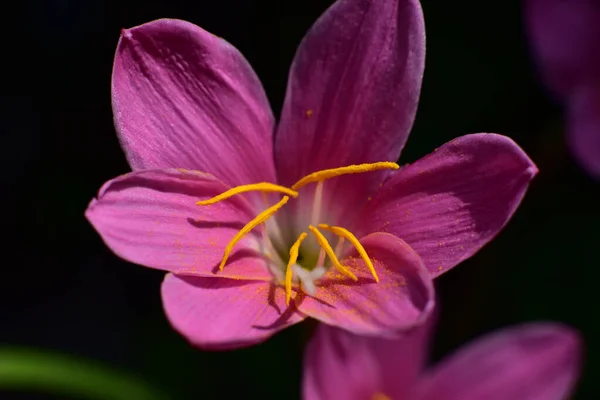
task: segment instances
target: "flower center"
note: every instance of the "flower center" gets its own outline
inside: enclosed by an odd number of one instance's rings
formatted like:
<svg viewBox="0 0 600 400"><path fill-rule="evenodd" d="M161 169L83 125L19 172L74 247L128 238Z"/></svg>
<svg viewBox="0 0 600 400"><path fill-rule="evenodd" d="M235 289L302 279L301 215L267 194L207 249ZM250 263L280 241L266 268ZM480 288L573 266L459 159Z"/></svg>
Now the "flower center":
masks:
<svg viewBox="0 0 600 400"><path fill-rule="evenodd" d="M398 169L400 165L390 162L380 162L376 163L354 165L318 171L305 176L289 188L271 183L266 182L237 186L212 198L197 202L196 205L207 206L225 200L236 195L249 192L278 193L284 194L280 201L263 211L241 229L231 240L226 247L218 270L222 271L235 245L254 228L268 220L288 202L291 197L296 199L299 195L298 190L311 183L318 183L315 189L314 200L308 230L313 234L320 248L319 256L313 269L308 269L298 264L299 253L302 243L308 237L308 232L301 232L289 250L289 256L283 279L277 279L284 285L286 293L286 305L291 301L292 285L295 276L299 282L302 290L311 294L315 293L314 281L322 277L327 270L323 267L326 254L329 258L332 266L342 274L355 281L359 279L347 267L341 264L337 256L340 252L345 239L355 247L377 283L379 278L367 253L354 234L342 227L319 223L322 201L323 181L342 175L362 173L387 169ZM321 231L328 231L339 238L335 251Z"/></svg>

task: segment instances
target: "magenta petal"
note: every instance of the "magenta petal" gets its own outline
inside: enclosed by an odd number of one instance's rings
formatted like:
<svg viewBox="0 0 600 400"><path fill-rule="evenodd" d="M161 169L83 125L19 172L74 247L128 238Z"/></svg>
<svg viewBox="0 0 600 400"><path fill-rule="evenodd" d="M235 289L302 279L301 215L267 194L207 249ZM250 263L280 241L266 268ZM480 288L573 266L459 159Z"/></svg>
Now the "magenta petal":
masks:
<svg viewBox="0 0 600 400"><path fill-rule="evenodd" d="M435 367L423 377L415 396L410 397L417 400L558 400L566 399L571 391L577 378L580 364L580 340L577 333L567 327L548 323L538 323L511 328L482 338L455 353Z"/></svg>
<svg viewBox="0 0 600 400"><path fill-rule="evenodd" d="M569 97L568 126L570 135L568 137L569 143L580 164L593 176L600 179L600 79L597 84L585 86L577 90Z"/></svg>
<svg viewBox="0 0 600 400"><path fill-rule="evenodd" d="M395 236L386 233L376 232L365 237L360 240L372 261L379 278L379 283L375 282L364 263L355 253L340 262L345 265L358 277L358 282L353 281L331 269L319 283L314 297L305 296L296 300L300 311L327 324L339 327L357 334L396 337L396 332L408 330L422 323L430 314L434 305L433 285L429 274L418 255L404 242Z"/></svg>
<svg viewBox="0 0 600 400"><path fill-rule="evenodd" d="M369 204L365 214L361 219L360 233L382 231L391 233L403 239L418 253L433 276L439 275L472 255L496 235L508 221L523 197L530 181L537 172L537 168L524 152L509 138L494 134L473 134L458 138L444 145L431 154L393 174Z"/></svg>
<svg viewBox="0 0 600 400"><path fill-rule="evenodd" d="M130 173L107 182L101 189L96 200L92 201L86 212L86 216L100 234L107 245L119 256L129 261L149 267L195 275L213 276L223 255L224 248L234 235L253 217L246 201L239 197L209 206L197 206L195 201L212 197L228 189L224 184L209 174L178 170L150 170ZM250 235L236 246L236 251L220 276L242 279L270 280L271 276L263 259L250 249L256 248L256 237Z"/></svg>
<svg viewBox="0 0 600 400"><path fill-rule="evenodd" d="M352 334L348 332L322 324L317 329L306 349L303 380L303 400L355 399L357 400L372 399L375 393L381 393L393 399L404 399L415 383L427 359L427 344L432 325L428 323L417 328L400 339L371 338Z"/></svg>
<svg viewBox="0 0 600 400"><path fill-rule="evenodd" d="M301 321L305 318L292 307L285 307L285 294L282 288L274 286L269 282L241 281L219 278L179 277L172 274L167 274L161 288L164 309L173 327L193 344L202 348L219 349L229 349L249 346L264 341L280 330Z"/></svg>
<svg viewBox="0 0 600 400"><path fill-rule="evenodd" d="M415 116L424 66L425 46L424 23L419 1L413 0L373 1L369 0L339 0L323 14L306 35L298 49L290 73L285 101L276 137L276 161L279 180L284 184L291 184L305 175L318 170L352 164L381 161L396 161L407 138ZM372 173L350 179L337 178L355 189L346 191L351 195L355 193L367 197L365 190L369 184L376 186L379 182Z"/></svg>
<svg viewBox="0 0 600 400"><path fill-rule="evenodd" d="M600 24L600 3L596 0L526 0L525 16L531 43L539 62L539 67L547 82L558 94L565 95L572 89L591 80L597 81L600 77Z"/></svg>
<svg viewBox="0 0 600 400"><path fill-rule="evenodd" d="M121 143L133 170L178 167L209 172L229 185L275 180L272 146L274 119L261 84L249 64L237 50L225 41L188 22L168 19L161 19L123 31L115 56L112 80L112 94L115 122Z"/></svg>

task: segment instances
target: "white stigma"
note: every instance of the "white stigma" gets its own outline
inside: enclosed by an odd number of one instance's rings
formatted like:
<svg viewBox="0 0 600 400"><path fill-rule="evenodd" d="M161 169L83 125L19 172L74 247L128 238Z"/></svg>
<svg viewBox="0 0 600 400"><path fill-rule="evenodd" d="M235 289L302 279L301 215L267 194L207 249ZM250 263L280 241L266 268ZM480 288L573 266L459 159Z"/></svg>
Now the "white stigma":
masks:
<svg viewBox="0 0 600 400"><path fill-rule="evenodd" d="M310 271L305 269L297 264L295 264L291 267L294 274L294 278L293 279L300 283L303 291L312 296L314 296L316 292L316 287L315 282L325 274L326 270L323 266L316 267Z"/></svg>

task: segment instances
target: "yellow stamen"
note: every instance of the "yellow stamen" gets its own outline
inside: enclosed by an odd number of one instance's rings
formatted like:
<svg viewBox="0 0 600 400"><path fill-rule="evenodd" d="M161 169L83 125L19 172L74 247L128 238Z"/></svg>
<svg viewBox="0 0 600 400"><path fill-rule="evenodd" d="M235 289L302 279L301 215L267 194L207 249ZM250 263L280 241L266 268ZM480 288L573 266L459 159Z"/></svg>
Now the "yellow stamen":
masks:
<svg viewBox="0 0 600 400"><path fill-rule="evenodd" d="M298 238L292 246L289 253L290 257L287 266L285 276L286 305L289 305L291 297L292 287L292 279L293 275L292 266L296 263L298 256L300 246L303 240L307 237L307 233L302 232Z"/></svg>
<svg viewBox="0 0 600 400"><path fill-rule="evenodd" d="M210 205L226 199L238 194L254 191L282 193L295 198L298 196L298 192L283 186L278 185L266 182L258 183L238 186L228 190L212 198L206 200L198 201L196 205Z"/></svg>
<svg viewBox="0 0 600 400"><path fill-rule="evenodd" d="M355 275L344 266L340 263L332 248L323 234L316 228L310 224L309 229L315 236L319 244L325 251L330 258L334 267L341 273L345 275L355 281L359 280Z"/></svg>
<svg viewBox="0 0 600 400"><path fill-rule="evenodd" d="M400 168L398 164L391 162L378 162L376 163L352 165L336 168L323 170L312 173L304 177L291 186L291 189L296 191L310 183L321 181L335 177L348 174L354 174L375 171L385 169L396 169Z"/></svg>
<svg viewBox="0 0 600 400"><path fill-rule="evenodd" d="M232 250L235 245L242 237L248 233L254 228L267 220L289 201L289 196L284 196L279 202L267 209L263 211L256 217L242 228L234 237L225 248L224 255L218 270L222 271L227 260Z"/></svg>
<svg viewBox="0 0 600 400"><path fill-rule="evenodd" d="M342 238L346 238L356 249L374 278L377 283L379 280L374 267L369 257L361 243L358 240L351 232L344 228L337 226L330 226L326 224L319 224L318 227L329 231L341 237Z"/></svg>
<svg viewBox="0 0 600 400"><path fill-rule="evenodd" d="M326 254L331 260L332 264L339 272L355 281L359 280L347 267L341 264L337 256L341 251L345 239L349 240L357 250L377 282L379 279L371 261L366 252L355 236L344 228L322 224L317 225L321 212L323 189L323 181L342 175L362 173L380 170L400 168L398 164L391 162L377 162L352 165L318 171L305 176L290 187L283 186L267 182L243 185L232 188L212 198L199 201L195 204L203 206L214 204L239 194L256 191L262 192L263 200L267 200L266 193L280 193L284 195L280 201L262 212L242 228L225 247L224 254L218 269L222 271L235 245L247 234L257 226L265 222L287 203L290 197L296 198L299 194L298 190L311 183L318 183L314 195L314 200L309 229L315 236L321 247L316 266L323 267ZM287 305L291 299L292 280L294 272L292 269L296 263L302 241L308 236L304 231L290 249L290 256L284 278ZM334 252L326 237L314 226L329 230L340 238ZM302 278L299 283L303 291L303 283ZM274 254L278 253L272 249Z"/></svg>

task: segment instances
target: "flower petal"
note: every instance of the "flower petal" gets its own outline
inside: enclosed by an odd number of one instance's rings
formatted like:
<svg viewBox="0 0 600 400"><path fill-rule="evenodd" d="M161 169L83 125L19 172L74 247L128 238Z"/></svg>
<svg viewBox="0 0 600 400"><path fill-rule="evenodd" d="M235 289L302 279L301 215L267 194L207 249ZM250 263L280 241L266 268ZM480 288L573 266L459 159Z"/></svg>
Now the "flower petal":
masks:
<svg viewBox="0 0 600 400"><path fill-rule="evenodd" d="M303 399L307 400L354 399L358 400L371 399L375 393L382 393L394 399L406 398L407 394L415 383L427 359L427 345L431 330L432 324L426 323L399 339L370 338L356 335L324 324L320 324L307 347L304 363L303 388Z"/></svg>
<svg viewBox="0 0 600 400"><path fill-rule="evenodd" d="M580 361L580 341L577 333L569 328L555 324L545 323L537 323L510 328L480 339L455 353L428 372L422 379L413 400L507 400L561 400L566 398L573 387L578 373Z"/></svg>
<svg viewBox="0 0 600 400"><path fill-rule="evenodd" d="M85 215L100 234L107 245L120 257L135 263L158 269L205 276L214 276L223 255L224 248L233 236L252 218L248 204L241 196L209 206L197 206L195 201L212 197L226 190L227 186L209 174L182 170L149 170L130 173L107 182L101 189L97 199L92 201ZM236 279L250 279L271 280L265 261L251 249L257 248L255 236L249 235L236 246L230 261L219 275Z"/></svg>
<svg viewBox="0 0 600 400"><path fill-rule="evenodd" d="M314 297L300 295L296 300L300 311L327 324L339 327L354 333L369 336L374 335L396 337L398 331L405 331L422 323L430 314L434 305L434 297L432 281L420 258L405 242L394 236L386 233L376 232L365 237L360 240L372 261L380 280L379 284L375 281L366 266L356 252L342 261L359 279L355 282L331 269L319 283Z"/></svg>
<svg viewBox="0 0 600 400"><path fill-rule="evenodd" d="M394 173L369 204L361 219L359 230L362 234L375 231L389 232L405 240L419 255L434 277L446 271L472 255L496 235L508 221L523 197L530 181L537 172L537 168L524 152L509 138L493 134L473 134L458 138L444 145L428 156Z"/></svg>
<svg viewBox="0 0 600 400"><path fill-rule="evenodd" d="M571 147L581 165L593 176L600 179L600 79L596 85L589 85L576 90L569 98L568 122L570 134L568 137Z"/></svg>
<svg viewBox="0 0 600 400"><path fill-rule="evenodd" d="M353 164L382 161L396 161L407 138L415 116L424 66L425 46L424 24L420 3L416 0L373 1L369 0L339 0L326 11L308 32L299 47L291 68L281 120L276 137L276 163L280 183L289 185L313 171ZM337 178L340 187L347 186L349 195L367 197L368 186L376 187L384 174L371 173L345 178Z"/></svg>
<svg viewBox="0 0 600 400"><path fill-rule="evenodd" d="M190 23L181 20L161 19L123 31L115 56L112 80L112 94L115 123L123 149L133 170L160 168L185 168L207 171L231 186L255 182L275 180L272 147L274 120L267 98L257 77L248 63L236 49L225 41Z"/></svg>
<svg viewBox="0 0 600 400"><path fill-rule="evenodd" d="M292 306L288 308L285 304L285 294L283 289L267 282L247 281L238 281L222 278L181 277L171 274L167 274L161 288L164 309L173 327L193 344L202 348L219 349L229 349L245 347L264 341L280 330L299 322L305 318Z"/></svg>
<svg viewBox="0 0 600 400"><path fill-rule="evenodd" d="M575 1L555 0L526 0L525 14L530 40L542 74L554 91L563 96L567 94L570 90L591 80L600 80L600 24L600 4L595 0L579 0Z"/></svg>

